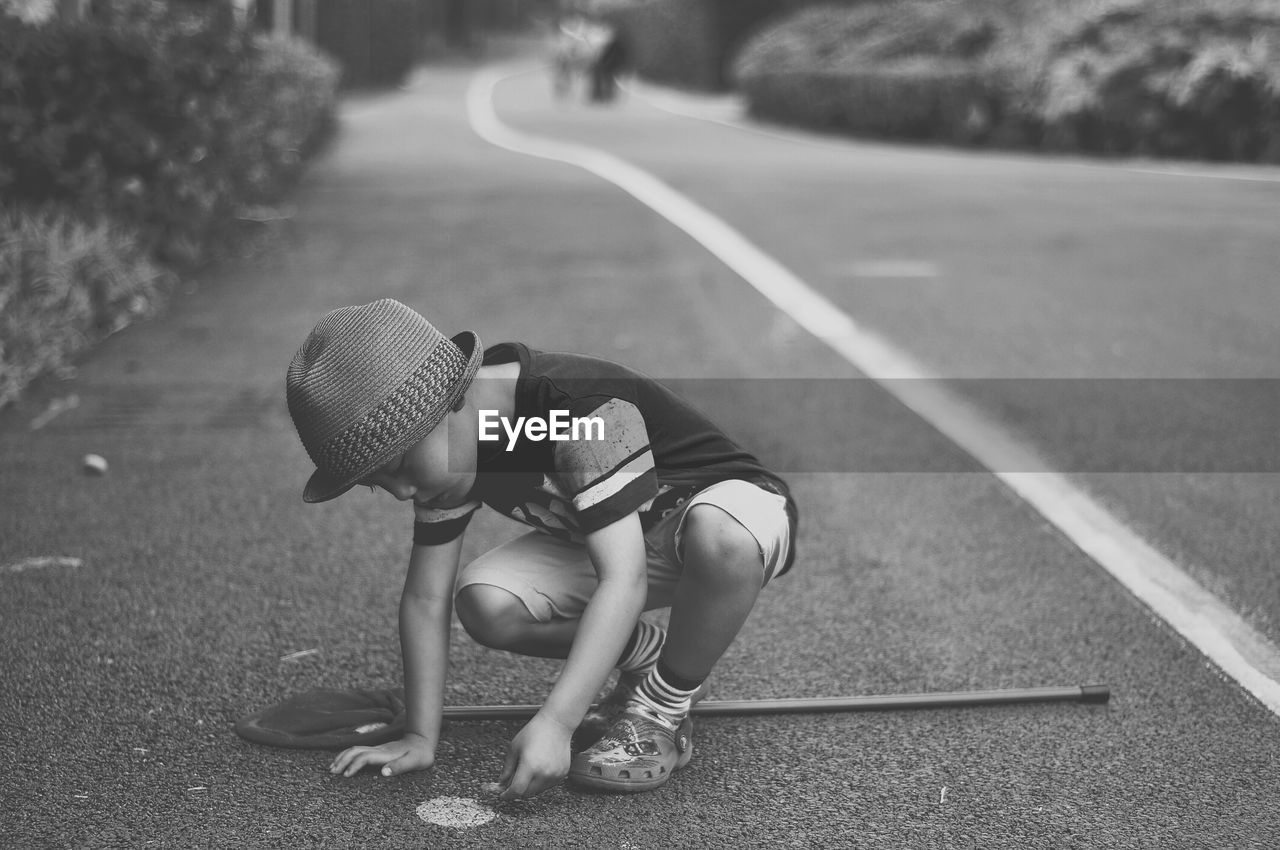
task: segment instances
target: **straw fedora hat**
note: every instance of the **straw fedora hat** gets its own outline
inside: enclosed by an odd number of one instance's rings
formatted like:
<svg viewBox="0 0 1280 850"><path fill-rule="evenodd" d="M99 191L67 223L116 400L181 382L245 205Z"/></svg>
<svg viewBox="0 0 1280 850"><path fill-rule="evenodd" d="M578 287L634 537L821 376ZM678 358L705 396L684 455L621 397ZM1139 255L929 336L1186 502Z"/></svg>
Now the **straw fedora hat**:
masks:
<svg viewBox="0 0 1280 850"><path fill-rule="evenodd" d="M304 487L305 502L320 502L335 498L424 438L453 409L458 408L482 361L480 338L468 330L449 339L413 309L393 299L382 299L369 304L335 309L320 320L290 363L285 384L289 411L302 443L317 468Z"/></svg>

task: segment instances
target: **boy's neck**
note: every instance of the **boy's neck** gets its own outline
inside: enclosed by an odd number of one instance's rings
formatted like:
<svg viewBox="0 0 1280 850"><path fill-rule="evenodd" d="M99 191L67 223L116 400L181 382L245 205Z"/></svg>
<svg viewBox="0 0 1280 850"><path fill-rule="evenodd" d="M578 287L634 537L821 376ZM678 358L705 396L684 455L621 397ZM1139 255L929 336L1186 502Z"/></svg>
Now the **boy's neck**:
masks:
<svg viewBox="0 0 1280 850"><path fill-rule="evenodd" d="M514 420L516 403L516 387L521 365L517 362L512 362L480 367L471 386L471 404L478 410L497 410L500 416Z"/></svg>

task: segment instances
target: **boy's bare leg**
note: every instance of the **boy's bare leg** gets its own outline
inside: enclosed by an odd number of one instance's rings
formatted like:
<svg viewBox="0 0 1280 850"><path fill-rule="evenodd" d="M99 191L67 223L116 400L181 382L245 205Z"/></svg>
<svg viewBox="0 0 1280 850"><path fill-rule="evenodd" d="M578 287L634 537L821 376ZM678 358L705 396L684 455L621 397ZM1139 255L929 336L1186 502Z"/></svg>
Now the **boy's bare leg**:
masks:
<svg viewBox="0 0 1280 850"><path fill-rule="evenodd" d="M757 543L752 535L725 511L712 505L695 505L685 518L682 540L683 570L675 589L663 658L670 669L685 679L703 680L736 637L759 596L764 572ZM566 659L578 628L578 619L555 619L545 622L536 621L516 595L494 585L470 584L457 595L457 614L471 636L485 646L536 657Z"/></svg>
<svg viewBox="0 0 1280 850"><path fill-rule="evenodd" d="M578 619L558 619L543 623L535 620L521 601L513 594L499 587L488 585L469 585L457 596L456 605L460 618L471 636L483 645L529 656L557 659L567 658L580 623ZM614 689L586 718L574 737L574 751L581 750L593 743L601 736L632 694L640 673L623 674ZM627 656L631 664L652 664L662 643L650 634L645 641L644 637Z"/></svg>
<svg viewBox="0 0 1280 850"><path fill-rule="evenodd" d="M724 510L708 504L698 504L691 509L685 519L682 541L683 569L675 591L662 659L671 671L686 679L698 681L706 679L715 665L737 636L754 605L763 584L763 568L758 544L753 536Z"/></svg>
<svg viewBox="0 0 1280 850"><path fill-rule="evenodd" d="M502 588L491 585L474 584L466 586L457 596L455 607L460 620L473 639L485 646L529 656L556 659L567 659L579 625L579 619L553 619L544 623L535 619L517 596Z"/></svg>
<svg viewBox="0 0 1280 850"><path fill-rule="evenodd" d="M692 757L692 724L687 713L711 670L740 631L763 585L763 567L758 545L753 535L722 509L708 504L697 504L685 516L682 540L683 568L674 593L666 640L656 664L636 687L623 712L601 738L573 758L569 777L580 785L599 790L630 793L659 787Z"/></svg>

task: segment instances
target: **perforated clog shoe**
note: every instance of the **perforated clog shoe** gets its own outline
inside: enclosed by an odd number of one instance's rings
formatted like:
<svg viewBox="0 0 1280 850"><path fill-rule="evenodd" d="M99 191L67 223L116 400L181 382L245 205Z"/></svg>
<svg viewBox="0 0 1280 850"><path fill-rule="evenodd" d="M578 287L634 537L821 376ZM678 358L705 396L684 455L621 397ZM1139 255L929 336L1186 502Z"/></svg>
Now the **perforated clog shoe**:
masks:
<svg viewBox="0 0 1280 850"><path fill-rule="evenodd" d="M632 793L651 790L664 784L675 771L687 764L692 755L692 720L686 716L678 725L665 716L635 702L630 702L604 736L592 746L572 757L568 780L584 787L615 793Z"/></svg>

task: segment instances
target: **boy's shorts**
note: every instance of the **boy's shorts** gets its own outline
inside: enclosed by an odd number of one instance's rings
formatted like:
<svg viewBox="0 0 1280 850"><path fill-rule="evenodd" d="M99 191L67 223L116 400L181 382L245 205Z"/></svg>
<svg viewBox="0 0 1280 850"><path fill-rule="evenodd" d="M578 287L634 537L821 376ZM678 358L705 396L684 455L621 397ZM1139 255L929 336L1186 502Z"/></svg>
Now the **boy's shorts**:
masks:
<svg viewBox="0 0 1280 850"><path fill-rule="evenodd" d="M580 618L599 581L585 546L535 531L493 549L463 567L457 580L456 591L473 584L495 585L517 596L540 623L557 618ZM709 504L724 510L753 535L760 549L763 586L786 561L791 544L785 498L744 480L725 480L701 490L663 518L645 534L648 569L648 592L644 610L671 606L682 569L681 540L687 511L696 504Z"/></svg>

